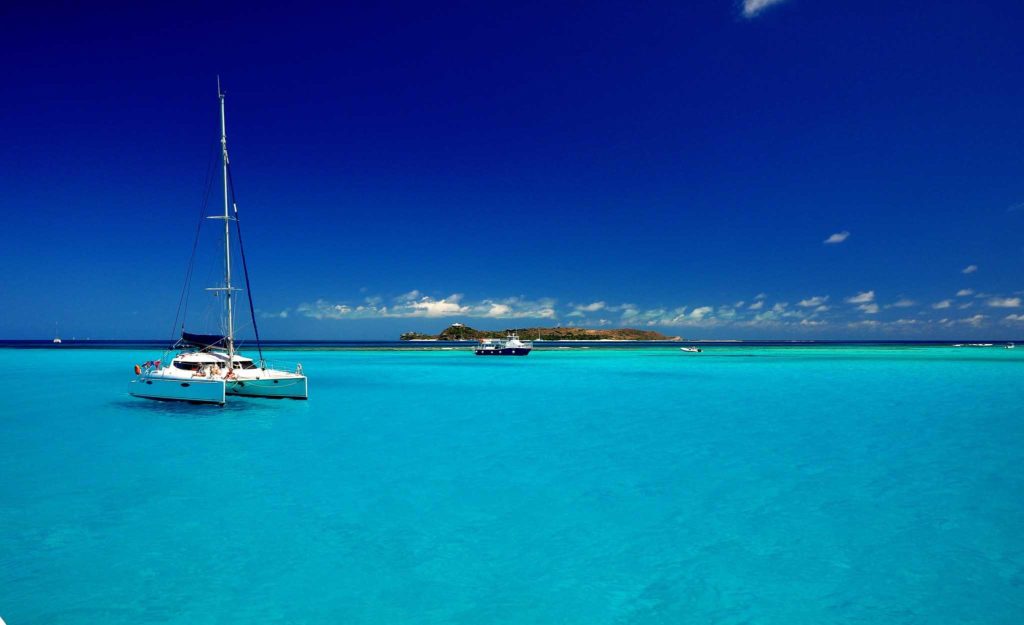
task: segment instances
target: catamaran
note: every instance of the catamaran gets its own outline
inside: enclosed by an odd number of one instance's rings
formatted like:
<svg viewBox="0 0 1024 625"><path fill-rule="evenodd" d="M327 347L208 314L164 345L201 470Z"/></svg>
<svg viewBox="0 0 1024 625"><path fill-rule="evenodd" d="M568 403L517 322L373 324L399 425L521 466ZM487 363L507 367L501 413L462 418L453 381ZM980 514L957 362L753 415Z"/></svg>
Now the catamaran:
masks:
<svg viewBox="0 0 1024 625"><path fill-rule="evenodd" d="M165 358L134 366L135 378L131 380L129 393L136 397L159 400L173 400L200 403L225 404L227 396L308 399L307 380L300 363L290 370L271 367L263 357L253 306L238 217L238 209L230 176L225 117L225 97L218 82L221 130L220 141L224 188L224 213L207 218L224 221L224 285L206 289L216 295L223 294L223 332L219 334L199 334L186 332L183 325L181 335L165 354ZM247 290L249 307L259 356L258 361L240 354L236 349L234 313L235 293L241 290L232 286L231 245L231 222L235 224ZM172 352L176 354L166 363L166 356ZM193 246L193 263L195 259L195 246Z"/></svg>

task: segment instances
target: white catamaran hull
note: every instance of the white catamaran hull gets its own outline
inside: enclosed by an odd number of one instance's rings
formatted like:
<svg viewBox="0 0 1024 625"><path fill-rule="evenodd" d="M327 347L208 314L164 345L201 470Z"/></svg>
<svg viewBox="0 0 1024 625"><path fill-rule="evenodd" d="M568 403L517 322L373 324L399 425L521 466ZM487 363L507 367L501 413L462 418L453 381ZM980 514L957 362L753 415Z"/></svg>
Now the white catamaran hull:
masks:
<svg viewBox="0 0 1024 625"><path fill-rule="evenodd" d="M271 398L308 399L306 376L287 376L289 377L252 379L232 381L227 382L226 394L230 395Z"/></svg>
<svg viewBox="0 0 1024 625"><path fill-rule="evenodd" d="M132 396L149 399L182 401L202 403L225 404L226 386L224 380L188 380L141 376L130 382L129 392Z"/></svg>

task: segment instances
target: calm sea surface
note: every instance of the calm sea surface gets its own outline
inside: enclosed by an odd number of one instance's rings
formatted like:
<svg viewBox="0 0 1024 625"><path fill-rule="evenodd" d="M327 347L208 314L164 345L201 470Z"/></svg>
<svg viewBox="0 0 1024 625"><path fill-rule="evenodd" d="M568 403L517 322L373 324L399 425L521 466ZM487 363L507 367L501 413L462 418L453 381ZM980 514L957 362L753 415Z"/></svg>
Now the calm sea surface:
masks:
<svg viewBox="0 0 1024 625"><path fill-rule="evenodd" d="M85 349L0 349L0 370L7 372L0 412L0 612L9 625L64 623L402 623L523 624L731 623L782 624L865 623L1021 623L1024 619L1024 349L924 347L711 347L696 355L673 348L537 351L526 358L477 358L465 351L274 351L270 358L301 362L311 381L309 402L234 399L224 408L151 402L126 396L132 364L160 356L156 351Z"/></svg>

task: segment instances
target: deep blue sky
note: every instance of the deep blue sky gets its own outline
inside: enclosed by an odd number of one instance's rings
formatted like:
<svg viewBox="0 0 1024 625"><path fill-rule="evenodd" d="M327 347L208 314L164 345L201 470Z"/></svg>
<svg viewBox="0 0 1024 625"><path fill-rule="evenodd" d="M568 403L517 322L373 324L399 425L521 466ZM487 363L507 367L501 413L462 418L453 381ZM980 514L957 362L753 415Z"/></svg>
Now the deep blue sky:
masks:
<svg viewBox="0 0 1024 625"><path fill-rule="evenodd" d="M169 335L218 127L215 76L221 74L228 100L228 135L261 328L267 338L391 338L406 329L438 330L454 320L489 329L543 323L649 327L690 337L843 338L1020 337L1024 329L1024 38L1024 5L1018 1L781 0L749 16L742 2L708 0L697 3L416 3L322 9L309 6L72 9L0 8L0 128L0 208L3 212L0 338L47 337L59 320L63 336L126 338ZM211 331L211 297L195 291L189 328ZM199 278L215 278L216 245L211 238L202 249L212 263ZM824 244L829 235L846 232L843 242Z"/></svg>

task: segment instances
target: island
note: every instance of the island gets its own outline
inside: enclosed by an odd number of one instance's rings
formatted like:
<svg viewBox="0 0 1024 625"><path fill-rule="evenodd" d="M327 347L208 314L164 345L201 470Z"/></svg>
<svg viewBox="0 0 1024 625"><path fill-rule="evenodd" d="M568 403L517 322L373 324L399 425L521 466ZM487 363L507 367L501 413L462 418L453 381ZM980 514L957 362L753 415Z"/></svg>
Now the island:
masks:
<svg viewBox="0 0 1024 625"><path fill-rule="evenodd" d="M681 337L670 337L655 331L629 328L609 329L593 329L574 327L556 327L550 328L530 327L512 329L524 340L559 341L681 341ZM509 330L492 331L475 329L460 323L455 323L436 335L432 335L416 332L401 333L400 340L407 341L453 341L504 338Z"/></svg>

